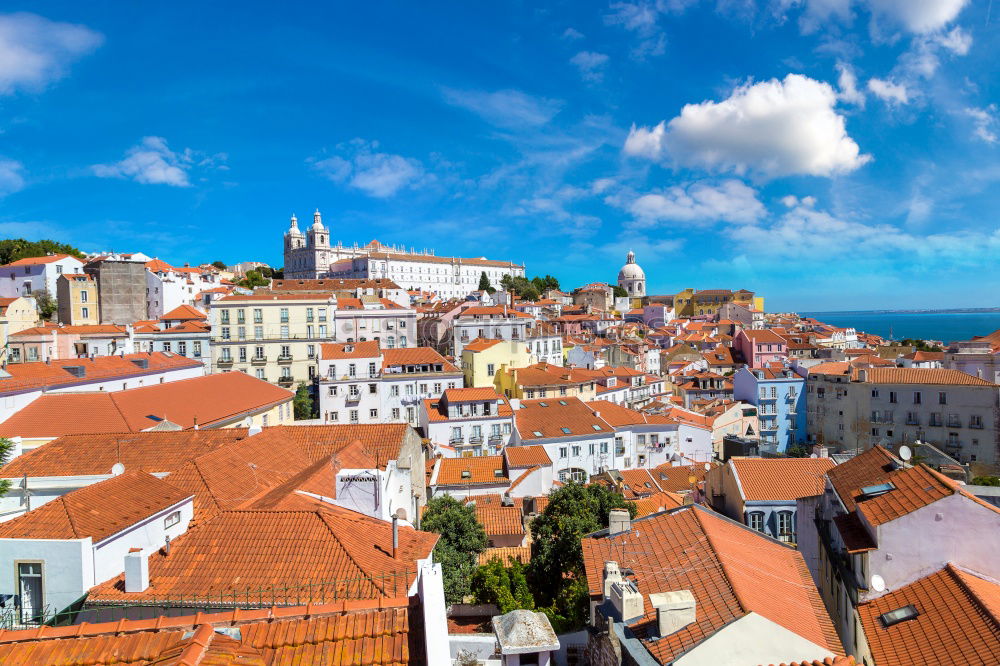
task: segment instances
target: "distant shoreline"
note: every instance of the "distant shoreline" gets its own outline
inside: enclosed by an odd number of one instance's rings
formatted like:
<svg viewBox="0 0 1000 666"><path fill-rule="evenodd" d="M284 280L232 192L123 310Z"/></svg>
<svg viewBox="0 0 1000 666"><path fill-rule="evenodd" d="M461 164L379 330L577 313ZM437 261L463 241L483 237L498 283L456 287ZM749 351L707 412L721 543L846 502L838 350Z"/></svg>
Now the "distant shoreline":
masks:
<svg viewBox="0 0 1000 666"><path fill-rule="evenodd" d="M939 309L917 309L895 310L828 311L808 311L808 314L815 315L868 315L907 314L981 314L1000 313L1000 307L992 307L988 308L961 308Z"/></svg>

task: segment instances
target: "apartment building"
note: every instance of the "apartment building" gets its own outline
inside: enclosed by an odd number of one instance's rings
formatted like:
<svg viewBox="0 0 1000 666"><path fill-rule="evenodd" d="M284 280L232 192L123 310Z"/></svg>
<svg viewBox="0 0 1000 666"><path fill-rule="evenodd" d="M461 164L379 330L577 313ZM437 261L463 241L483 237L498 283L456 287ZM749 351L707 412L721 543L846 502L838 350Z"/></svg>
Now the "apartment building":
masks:
<svg viewBox="0 0 1000 666"><path fill-rule="evenodd" d="M425 400L439 397L445 391L462 387L462 372L434 350L426 347L406 348L383 348L379 341L324 343L320 345L318 391L321 417L328 423L368 423L405 422L415 426L421 423L421 403Z"/></svg>
<svg viewBox="0 0 1000 666"><path fill-rule="evenodd" d="M99 294L96 282L92 275L82 273L64 273L57 278L56 295L58 303L58 319L61 324L76 325L98 324L100 320L99 315Z"/></svg>
<svg viewBox="0 0 1000 666"><path fill-rule="evenodd" d="M413 346L416 336L415 311L388 300L375 297L345 298L322 292L279 292L259 290L251 294L233 294L212 302L210 308L212 372L239 370L284 386L310 381L317 376L319 344L332 341L356 342L379 341L388 349Z"/></svg>
<svg viewBox="0 0 1000 666"><path fill-rule="evenodd" d="M779 368L771 367L751 369L743 366L733 377L733 399L757 406L761 441L777 452L785 452L788 447L807 441L807 431L805 379L806 371L796 366Z"/></svg>
<svg viewBox="0 0 1000 666"><path fill-rule="evenodd" d="M584 376L582 372L572 368L565 368L544 363L538 363L530 366L519 368L501 368L495 375L495 386L497 391L509 398L537 398L574 396L584 400L590 400L596 397L596 380L590 376Z"/></svg>
<svg viewBox="0 0 1000 666"><path fill-rule="evenodd" d="M21 296L30 296L32 293L45 290L51 295L55 296L57 289L57 281L60 275L80 272L84 263L75 257L63 254L54 254L41 257L23 258L0 267L0 297L9 298Z"/></svg>
<svg viewBox="0 0 1000 666"><path fill-rule="evenodd" d="M944 367L961 371L995 383L1000 384L1000 329L985 336L978 336L966 341L957 342L946 353L944 360Z"/></svg>
<svg viewBox="0 0 1000 666"><path fill-rule="evenodd" d="M36 304L33 298L20 296L16 297L0 298L0 349L5 349L10 335L19 331L34 327L38 322L38 314Z"/></svg>
<svg viewBox="0 0 1000 666"><path fill-rule="evenodd" d="M785 339L769 329L741 329L736 335L733 341L733 348L739 351L744 362L752 368L761 368L773 363L785 363L788 353Z"/></svg>
<svg viewBox="0 0 1000 666"><path fill-rule="evenodd" d="M445 390L439 399L424 399L421 406L420 422L426 438L435 446L435 451L449 457L459 457L487 455L492 456L502 452L511 439L513 428L513 413L509 402L490 387L476 388L454 388Z"/></svg>
<svg viewBox="0 0 1000 666"><path fill-rule="evenodd" d="M853 368L846 362L831 362L810 368L806 383L807 421L811 441L842 449L866 450L876 445L911 443L917 440L932 444L962 462L995 465L1000 461L1000 385L956 370L884 367Z"/></svg>
<svg viewBox="0 0 1000 666"><path fill-rule="evenodd" d="M453 356L460 358L465 345L477 338L487 338L527 342L528 332L533 326L535 321L532 316L518 311L506 306L473 306L462 310L452 318Z"/></svg>
<svg viewBox="0 0 1000 666"><path fill-rule="evenodd" d="M497 371L505 367L513 368L526 367L532 363L532 355L524 342L511 340L499 340L478 338L465 345L461 357L463 373L466 387L494 387Z"/></svg>
<svg viewBox="0 0 1000 666"><path fill-rule="evenodd" d="M196 305L201 292L222 287L221 275L217 269L210 267L206 268L185 266L175 267L159 259L155 259L146 263L146 291L147 315L150 319L154 319L183 305Z"/></svg>

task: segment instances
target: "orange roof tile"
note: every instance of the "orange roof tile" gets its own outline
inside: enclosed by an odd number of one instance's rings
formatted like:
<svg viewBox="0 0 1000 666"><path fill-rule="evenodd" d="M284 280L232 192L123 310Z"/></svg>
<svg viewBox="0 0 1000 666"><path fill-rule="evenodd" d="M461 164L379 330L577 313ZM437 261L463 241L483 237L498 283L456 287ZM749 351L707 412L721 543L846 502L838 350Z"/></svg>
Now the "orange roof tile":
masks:
<svg viewBox="0 0 1000 666"><path fill-rule="evenodd" d="M594 414L594 410L576 397L531 400L522 400L519 409L514 410L514 416L519 435L522 441L527 441L550 438L576 437L598 433L609 433L614 431L609 424Z"/></svg>
<svg viewBox="0 0 1000 666"><path fill-rule="evenodd" d="M512 536L523 535L525 531L522 519L523 503L523 498L511 498L511 506L504 506L502 497L496 494L470 495L464 503L474 505L477 520L483 525L485 531L488 536Z"/></svg>
<svg viewBox="0 0 1000 666"><path fill-rule="evenodd" d="M378 341L363 341L365 342L347 343L322 343L320 346L321 350L320 354L320 358L324 360L338 360L362 358L376 358L380 356L380 346Z"/></svg>
<svg viewBox="0 0 1000 666"><path fill-rule="evenodd" d="M455 485L508 485L510 481L505 471L503 456L485 456L454 458L442 458L438 460L438 467L436 485L450 486Z"/></svg>
<svg viewBox="0 0 1000 666"><path fill-rule="evenodd" d="M632 500L637 509L636 518L641 518L652 514L679 507L684 504L684 498L674 493L664 491L655 493L651 495Z"/></svg>
<svg viewBox="0 0 1000 666"><path fill-rule="evenodd" d="M207 319L207 315L199 310L187 304L183 304L158 318L161 320L202 320Z"/></svg>
<svg viewBox="0 0 1000 666"><path fill-rule="evenodd" d="M605 530L583 537L582 544L589 591L592 597L601 594L605 561L615 560L622 569L631 569L642 594L678 590L691 590L697 604L697 621L664 638L657 638L649 633L656 628L655 609L646 603L644 616L628 625L659 663L669 663L727 625L751 612L755 612L802 637L835 653L843 652L836 632L800 553L757 532L699 506L689 506L634 520L629 533L611 536ZM629 549L621 549L626 540Z"/></svg>
<svg viewBox="0 0 1000 666"><path fill-rule="evenodd" d="M463 351L479 352L490 348L504 341L503 340L482 338L477 338L463 346Z"/></svg>
<svg viewBox="0 0 1000 666"><path fill-rule="evenodd" d="M688 465L672 466L667 462L653 469L653 475L662 489L673 493L684 492L692 490L691 476L696 477L695 484L704 481L706 471L704 465Z"/></svg>
<svg viewBox="0 0 1000 666"><path fill-rule="evenodd" d="M444 393L446 401L450 403L468 401L480 401L501 400L502 398L493 387L472 387L466 388L446 389Z"/></svg>
<svg viewBox="0 0 1000 666"><path fill-rule="evenodd" d="M957 370L940 368L910 368L880 367L864 370L867 374L867 382L872 383L917 384L944 385L962 385L996 387L997 385L978 377ZM859 378L859 369L855 369L852 376L855 380Z"/></svg>
<svg viewBox="0 0 1000 666"><path fill-rule="evenodd" d="M439 535L400 526L397 558L392 557L392 524L329 504L324 504L311 511L266 511L240 510L223 512L206 522L200 522L172 542L169 555L160 550L149 557L149 588L141 593L125 593L123 575L92 588L87 600L89 604L138 602L168 595L177 599L217 599L261 588L275 594L275 603L295 603L306 584L313 602L328 603L345 596L350 584L352 598L395 597L406 593L416 573L415 560L429 557Z"/></svg>
<svg viewBox="0 0 1000 666"><path fill-rule="evenodd" d="M747 501L764 500L783 501L818 495L822 493L825 486L825 473L835 466L830 458L731 458L728 462L742 489L743 499Z"/></svg>
<svg viewBox="0 0 1000 666"><path fill-rule="evenodd" d="M45 393L0 424L0 436L47 437L86 433L137 432L151 428L166 420L185 428L207 427L233 421L294 399L294 393L240 372L231 372L206 375L189 379L112 392L60 393Z"/></svg>
<svg viewBox="0 0 1000 666"><path fill-rule="evenodd" d="M515 547L498 547L486 548L479 556L478 564L481 566L488 564L491 559L499 559L505 566L515 560L523 564L527 564L530 560L531 556L531 550L529 546L519 546Z"/></svg>
<svg viewBox="0 0 1000 666"><path fill-rule="evenodd" d="M87 359L70 359L39 362L8 364L5 369L11 376L0 378L0 395L41 389L85 384L188 368L203 368L203 363L199 360L163 352L153 352L113 356L106 356ZM84 376L79 378L65 368L74 366L83 368Z"/></svg>
<svg viewBox="0 0 1000 666"><path fill-rule="evenodd" d="M878 664L954 664L990 666L1000 663L1000 585L949 564L945 568L857 607L874 662ZM886 627L880 619L881 615L907 606L912 604L918 611L916 617Z"/></svg>
<svg viewBox="0 0 1000 666"><path fill-rule="evenodd" d="M406 348L382 349L383 368L413 365L433 365L438 364L442 365L442 372L459 372L459 369L431 347L412 347Z"/></svg>
<svg viewBox="0 0 1000 666"><path fill-rule="evenodd" d="M28 257L17 260L5 265L8 266L13 266L36 265L52 263L63 259L72 258L76 259L70 255L64 254L54 254L40 257Z"/></svg>
<svg viewBox="0 0 1000 666"><path fill-rule="evenodd" d="M522 445L520 446L509 446L505 447L503 453L510 468L525 468L537 466L548 466L553 464L544 447L539 445Z"/></svg>
<svg viewBox="0 0 1000 666"><path fill-rule="evenodd" d="M420 611L409 607L405 597L374 602L353 601L278 608L240 609L217 613L53 627L0 631L0 662L11 664L59 664L63 666L108 666L126 664L181 664L267 666L290 663L369 664L373 666L401 666L424 663L421 631L410 632L415 613L419 619ZM217 630L236 628L239 641Z"/></svg>
<svg viewBox="0 0 1000 666"><path fill-rule="evenodd" d="M180 502L191 495L156 477L141 471L133 470L100 482L77 489L50 501L16 518L0 524L0 538L43 539L77 539L89 537L96 543Z"/></svg>

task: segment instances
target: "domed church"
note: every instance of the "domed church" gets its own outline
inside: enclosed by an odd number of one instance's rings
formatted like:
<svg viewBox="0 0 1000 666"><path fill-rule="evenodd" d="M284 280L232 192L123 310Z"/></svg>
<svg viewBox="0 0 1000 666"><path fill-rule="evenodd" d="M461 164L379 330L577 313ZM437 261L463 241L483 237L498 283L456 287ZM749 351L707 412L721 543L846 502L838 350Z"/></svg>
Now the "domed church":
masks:
<svg viewBox="0 0 1000 666"><path fill-rule="evenodd" d="M625 264L620 270L618 276L618 285L628 293L629 297L635 299L646 297L646 277L644 271L635 261L635 254L630 250L627 255L627 259Z"/></svg>

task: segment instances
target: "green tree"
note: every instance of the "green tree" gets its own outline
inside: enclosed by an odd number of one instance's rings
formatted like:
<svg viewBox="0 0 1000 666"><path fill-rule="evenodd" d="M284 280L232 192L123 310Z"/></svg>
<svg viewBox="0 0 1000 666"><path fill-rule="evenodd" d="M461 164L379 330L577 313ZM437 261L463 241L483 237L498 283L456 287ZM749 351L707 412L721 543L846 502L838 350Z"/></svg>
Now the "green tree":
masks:
<svg viewBox="0 0 1000 666"><path fill-rule="evenodd" d="M636 506L602 485L585 486L577 483L568 483L550 494L547 508L530 524L533 537L531 559L528 569L528 578L535 593L536 601L559 631L581 626L585 623L587 612L586 603L587 591L581 541L584 535L607 527L610 510L616 508L627 509L632 517L636 512Z"/></svg>
<svg viewBox="0 0 1000 666"><path fill-rule="evenodd" d="M977 476L972 479L971 484L974 485L990 486L995 487L1000 487L1000 477L994 476Z"/></svg>
<svg viewBox="0 0 1000 666"><path fill-rule="evenodd" d="M801 458L805 458L811 456L811 451L807 447L799 445L793 445L786 448L785 454L790 457Z"/></svg>
<svg viewBox="0 0 1000 666"><path fill-rule="evenodd" d="M6 465L9 461L15 445L14 442L7 438L0 438L0 468ZM0 497L4 496L9 490L12 482L8 479L0 479Z"/></svg>
<svg viewBox="0 0 1000 666"><path fill-rule="evenodd" d="M481 291L485 291L490 294L494 294L496 290L491 284L487 275L485 271L483 271L480 278L478 288Z"/></svg>
<svg viewBox="0 0 1000 666"><path fill-rule="evenodd" d="M480 567L473 573L471 581L471 590L478 604L494 604L498 607L500 614L505 614L513 610L524 609L531 610L535 609L535 602L528 584L524 565L515 559L506 568L499 558L494 557L486 564Z"/></svg>
<svg viewBox="0 0 1000 666"><path fill-rule="evenodd" d="M270 282L257 270L248 270L243 279L237 281L237 285L250 289L261 286L267 286Z"/></svg>
<svg viewBox="0 0 1000 666"><path fill-rule="evenodd" d="M314 419L318 415L315 406L315 402L309 388L306 383L300 383L297 388L293 401L294 418L298 420Z"/></svg>
<svg viewBox="0 0 1000 666"><path fill-rule="evenodd" d="M283 267L281 268L272 270L272 279L284 279L284 274Z"/></svg>
<svg viewBox="0 0 1000 666"><path fill-rule="evenodd" d="M227 266L224 262L220 260L216 260L211 263L211 265L220 270L226 270Z"/></svg>
<svg viewBox="0 0 1000 666"><path fill-rule="evenodd" d="M625 289L618 285L612 285L613 294L615 298L622 297L628 297L628 293Z"/></svg>
<svg viewBox="0 0 1000 666"><path fill-rule="evenodd" d="M262 276L266 278L272 278L274 274L273 269L267 266L262 266L258 269Z"/></svg>
<svg viewBox="0 0 1000 666"><path fill-rule="evenodd" d="M32 292L31 297L34 298L40 318L48 322L56 312L58 307L56 299L45 289L42 289Z"/></svg>
<svg viewBox="0 0 1000 666"><path fill-rule="evenodd" d="M486 548L488 540L482 525L477 521L474 508L464 504L449 496L440 496L429 501L420 525L421 529L442 535L434 550L434 560L442 565L444 591L447 603L460 603L471 591L471 578L477 567L478 555Z"/></svg>
<svg viewBox="0 0 1000 666"><path fill-rule="evenodd" d="M901 340L899 344L903 346L910 346L914 347L916 351L935 352L940 352L944 350L936 345L929 345L926 341L917 339L908 339Z"/></svg>
<svg viewBox="0 0 1000 666"><path fill-rule="evenodd" d="M0 240L0 265L9 263L24 258L45 256L49 254L67 254L82 260L84 256L80 250L70 245L50 240L28 241L22 238Z"/></svg>

